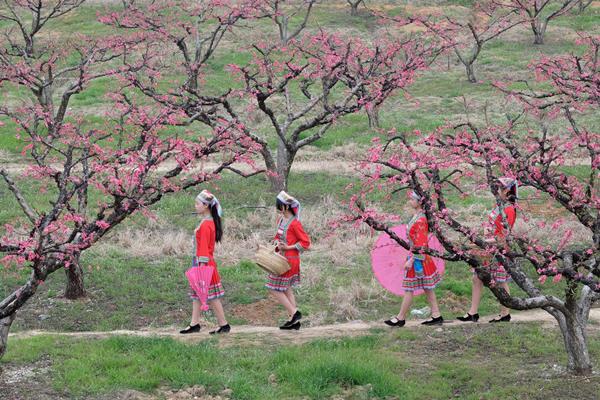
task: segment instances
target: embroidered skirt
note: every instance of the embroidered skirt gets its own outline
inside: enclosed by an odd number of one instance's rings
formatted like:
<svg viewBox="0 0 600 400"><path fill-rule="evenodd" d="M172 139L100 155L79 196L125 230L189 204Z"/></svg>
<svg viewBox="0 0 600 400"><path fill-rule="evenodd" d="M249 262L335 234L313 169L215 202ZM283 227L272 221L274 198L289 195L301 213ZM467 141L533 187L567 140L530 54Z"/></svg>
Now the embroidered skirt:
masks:
<svg viewBox="0 0 600 400"><path fill-rule="evenodd" d="M300 275L300 260L298 256L294 257L296 258L288 257L288 262L292 268L284 274L280 275L274 275L270 274L265 285L267 289L283 292L287 291L290 288L299 286L301 280Z"/></svg>
<svg viewBox="0 0 600 400"><path fill-rule="evenodd" d="M413 292L420 289L427 290L434 290L441 282L441 278L433 261L427 255L424 261L414 259L413 266L405 271L402 289L407 292ZM415 266L417 270L422 269L421 273L417 274L415 270Z"/></svg>
<svg viewBox="0 0 600 400"><path fill-rule="evenodd" d="M495 262L494 261L493 265L488 264L484 265L490 269L491 279L497 283L509 283L512 279L509 273L505 270L503 266ZM476 275L475 269L472 269L473 274Z"/></svg>

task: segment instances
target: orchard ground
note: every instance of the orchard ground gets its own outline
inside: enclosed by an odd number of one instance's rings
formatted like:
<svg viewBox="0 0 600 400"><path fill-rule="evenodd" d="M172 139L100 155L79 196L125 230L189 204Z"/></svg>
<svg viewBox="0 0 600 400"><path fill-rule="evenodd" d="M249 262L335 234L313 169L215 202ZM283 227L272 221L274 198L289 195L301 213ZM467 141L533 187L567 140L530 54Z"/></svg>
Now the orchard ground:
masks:
<svg viewBox="0 0 600 400"><path fill-rule="evenodd" d="M0 392L8 398L156 398L175 396L168 391L202 385L208 397L249 399L294 398L445 398L594 399L600 392L600 376L573 378L566 375L562 339L554 325L537 321L492 326L483 323L433 328L412 327L391 331L378 322L398 312L400 300L383 290L372 276L369 253L376 236L365 228L330 231L323 221L337 218L352 190L346 186L359 181L351 162L361 155L376 133L369 130L366 116L362 113L343 119L316 146L301 152L290 178L290 191L304 202L303 224L314 239L314 249L303 256L303 287L297 292L307 328L364 320L367 328L342 334L334 329L296 340L294 335L267 334L252 331L222 339L204 337L193 343L182 343L169 337L146 337L114 335L83 337L26 334L32 330L68 332L159 329L173 332L187 323L191 312L183 272L189 263L195 219L192 213L196 190L168 196L154 210L155 220L138 215L82 256L88 298L74 302L63 299L64 273L54 273L33 299L17 315L7 354L1 361ZM576 31L593 32L600 24L600 2L594 2L583 15L567 15L549 23L545 46L532 46L533 34L525 27L516 29L485 47L476 67L480 83L468 84L462 66L454 58L442 59L410 88L411 100L399 96L386 103L380 114L383 128L430 130L440 124L465 118L464 99L474 108L487 107L492 120L504 117L493 105L505 101L489 82L514 77L533 78L526 65L537 56L577 52ZM211 189L220 197L226 212L226 238L215 254L227 293L224 304L232 326L272 327L284 320L285 312L267 297L263 272L249 261L256 245L270 239L275 221L273 196L264 177L242 178L227 173ZM465 312L470 302L470 270L463 264L448 264L444 281L437 292L444 317L450 319ZM328 26L364 36L373 33L378 22L364 13L352 18L344 1L332 1L316 10L309 27ZM107 28L91 23L100 7L94 2L51 29L58 36L82 31L104 34ZM74 105L87 113L89 124L101 124L104 96L111 82L105 82L75 99ZM15 138L13 124L0 127L0 161L18 170L22 144ZM492 207L492 200L475 192L468 197L451 199L475 225ZM237 33L212 62L215 85L229 77L222 67L239 59L241 53L227 51L243 38ZM529 218L556 219L562 213L524 192L522 203ZM0 225L19 215L6 187L0 187ZM12 289L29 271L0 270L0 296ZM596 368L600 368L600 336L596 319L589 330L589 347ZM434 8L458 13L467 1L437 2L410 8L416 12ZM499 306L487 292L479 313L492 316ZM391 14L407 10L404 2L375 2ZM408 218L402 195L385 206ZM26 188L39 205L48 200L33 181ZM571 173L586 174L590 167L573 161ZM589 115L589 126L600 127L597 116ZM427 303L420 297L414 307L419 309ZM564 286L547 281L544 285L555 285L557 292ZM205 324L215 324L210 315Z"/></svg>

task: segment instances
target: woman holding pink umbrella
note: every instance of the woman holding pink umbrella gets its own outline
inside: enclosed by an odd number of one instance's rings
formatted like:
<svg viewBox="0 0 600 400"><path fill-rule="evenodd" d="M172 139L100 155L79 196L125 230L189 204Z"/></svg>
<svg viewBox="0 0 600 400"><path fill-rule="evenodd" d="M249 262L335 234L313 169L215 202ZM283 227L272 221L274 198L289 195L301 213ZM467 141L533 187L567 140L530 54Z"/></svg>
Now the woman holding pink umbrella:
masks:
<svg viewBox="0 0 600 400"><path fill-rule="evenodd" d="M203 190L196 198L195 206L197 213L202 217L199 225L195 231L195 248L193 262L193 267L198 267L209 266L214 267L214 271L208 287L208 301L217 319L219 326L217 330L209 332L211 334L220 334L229 332L231 329L225 318L223 307L220 298L224 296L224 291L213 255L216 242L220 242L223 234L221 218L222 214L222 210L219 202L215 196L206 190ZM201 331L200 322L201 308L200 299L192 286L191 286L190 295L192 302L192 316L190 325L186 328L180 331L181 334L187 334Z"/></svg>
<svg viewBox="0 0 600 400"><path fill-rule="evenodd" d="M414 253L407 259L404 269L405 272L403 282L404 297L398 315L388 320L384 321L387 325L394 327L401 327L405 325L406 316L412 304L413 296L414 292L418 290L424 291L431 308L432 318L421 323L424 325L439 325L443 323L443 318L441 315L434 290L438 286L441 281L441 277L437 270L435 263L430 256L425 254ZM421 197L412 190L409 194L409 205L414 209L415 213L407 226L407 234L411 249L418 248L428 248L428 225L426 217L420 205Z"/></svg>

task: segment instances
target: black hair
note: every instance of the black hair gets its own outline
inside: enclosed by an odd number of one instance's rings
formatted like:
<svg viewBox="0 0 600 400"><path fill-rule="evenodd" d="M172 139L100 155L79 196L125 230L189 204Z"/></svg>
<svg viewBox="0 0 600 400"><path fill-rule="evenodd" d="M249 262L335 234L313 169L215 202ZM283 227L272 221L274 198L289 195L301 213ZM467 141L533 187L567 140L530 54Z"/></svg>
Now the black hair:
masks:
<svg viewBox="0 0 600 400"><path fill-rule="evenodd" d="M517 183L514 184L509 188L508 189L500 179L497 179L495 185L498 191L503 191L501 192L507 191L506 195L506 199L505 201L513 205L515 205L518 199L517 196Z"/></svg>
<svg viewBox="0 0 600 400"><path fill-rule="evenodd" d="M214 205L216 206L209 206L209 207L213 221L215 225L215 230L216 242L220 242L222 238L223 234L223 226L221 217L219 215L218 210L218 206Z"/></svg>
<svg viewBox="0 0 600 400"><path fill-rule="evenodd" d="M292 207L291 207L287 204L283 202L278 198L277 198L276 202L276 206L277 210L283 211L288 210L295 216L296 214Z"/></svg>
<svg viewBox="0 0 600 400"><path fill-rule="evenodd" d="M508 192L506 196L509 203L514 205L516 203L517 199L517 187L518 186L514 185L508 190Z"/></svg>

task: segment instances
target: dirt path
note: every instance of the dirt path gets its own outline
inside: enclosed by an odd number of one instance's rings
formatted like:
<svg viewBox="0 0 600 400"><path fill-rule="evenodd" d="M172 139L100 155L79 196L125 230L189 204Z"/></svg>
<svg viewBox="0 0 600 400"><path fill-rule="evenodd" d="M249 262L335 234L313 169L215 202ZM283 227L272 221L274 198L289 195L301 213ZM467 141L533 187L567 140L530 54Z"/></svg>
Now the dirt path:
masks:
<svg viewBox="0 0 600 400"><path fill-rule="evenodd" d="M355 321L340 324L324 325L303 328L298 331L283 331L275 327L242 325L244 326L233 326L231 333L222 337L223 345L232 344L250 343L259 341L268 340L275 342L302 343L321 338L352 337L368 334L370 330L380 328L389 329L379 321ZM172 338L187 343L195 343L209 338L208 328L203 329L200 333L189 335L180 335L178 326L143 330L123 330L88 332L58 332L39 330L34 330L14 333L9 335L10 339L28 338L43 335L54 335L63 337L86 338L105 338L117 336ZM555 326L556 322L549 314L542 310L535 310L531 311L512 313L512 323L518 323L537 322L549 327ZM455 320L445 322L442 326L430 327L421 326L420 321L407 321L406 327L421 329L435 329L456 326L463 324ZM600 307L590 311L590 329L600 329ZM481 317L479 324L485 323L495 316Z"/></svg>
<svg viewBox="0 0 600 400"><path fill-rule="evenodd" d="M327 157L325 152L309 155L315 159L305 159L310 156L305 155L302 160L295 161L292 166L291 171L297 173L310 173L327 172L334 175L359 176L357 168L357 162L346 159L338 159ZM28 165L20 162L1 161L9 156L0 157L0 167L4 169L11 174L17 174L22 172L26 169ZM565 166L590 166L589 158L577 158L573 157L565 162ZM189 171L190 173L202 170L210 170L215 169L218 165L214 163L205 163ZM165 162L158 167L156 171L159 173L163 173L174 168L176 164L172 162ZM246 173L250 173L254 171L248 166L243 164L237 165L234 167ZM257 160L257 167L264 168L261 161ZM61 169L59 164L55 164L54 168Z"/></svg>
<svg viewBox="0 0 600 400"><path fill-rule="evenodd" d="M307 173L324 171L338 175L356 175L355 162L343 160L323 160L313 161L304 160L294 162L292 169L293 172L300 172ZM4 169L11 174L17 174L22 172L27 168L27 164L11 162L0 162L0 167ZM165 172L175 167L175 163L163 163L157 170L157 172ZM208 170L216 168L218 164L210 163L206 163L202 167L193 169L190 172L202 170ZM247 173L253 172L252 169L245 165L235 165L236 168ZM61 166L57 164L53 166L59 170ZM262 165L258 164L259 168Z"/></svg>

